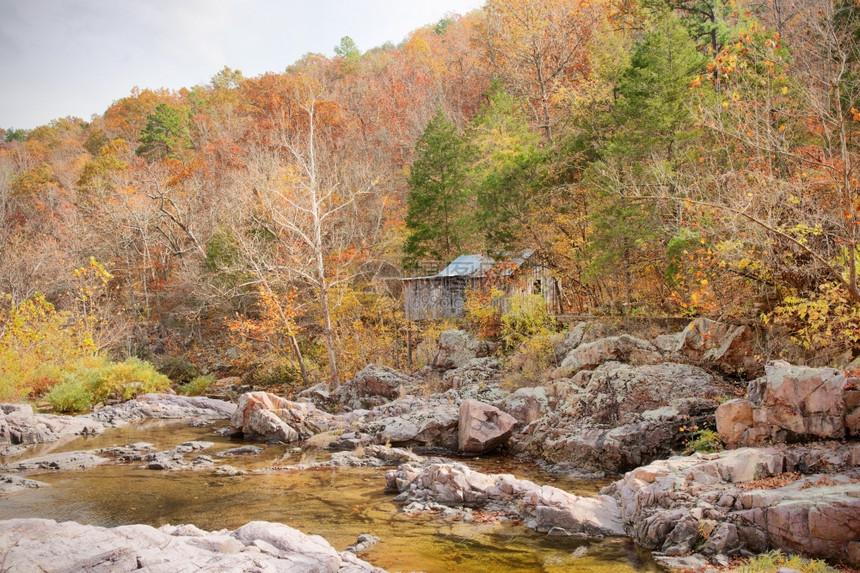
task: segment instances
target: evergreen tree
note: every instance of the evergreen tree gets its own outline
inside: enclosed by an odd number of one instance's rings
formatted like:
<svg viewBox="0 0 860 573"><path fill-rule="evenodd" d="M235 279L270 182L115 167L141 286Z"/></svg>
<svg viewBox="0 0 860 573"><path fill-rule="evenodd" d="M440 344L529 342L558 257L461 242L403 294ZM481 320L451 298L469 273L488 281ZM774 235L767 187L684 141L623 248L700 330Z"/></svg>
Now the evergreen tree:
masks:
<svg viewBox="0 0 860 573"><path fill-rule="evenodd" d="M471 193L467 167L471 153L469 144L457 133L457 129L440 110L428 123L416 146L416 159L410 169L406 225L409 232L404 248L404 266L413 268L422 260L448 261L462 253L470 235L472 214L469 208Z"/></svg>
<svg viewBox="0 0 860 573"><path fill-rule="evenodd" d="M188 129L188 118L187 113L177 108L161 102L156 107L153 113L148 116L147 124L141 135L140 140L141 145L137 148L136 153L152 161L166 157L175 158L184 150L190 148L190 137Z"/></svg>

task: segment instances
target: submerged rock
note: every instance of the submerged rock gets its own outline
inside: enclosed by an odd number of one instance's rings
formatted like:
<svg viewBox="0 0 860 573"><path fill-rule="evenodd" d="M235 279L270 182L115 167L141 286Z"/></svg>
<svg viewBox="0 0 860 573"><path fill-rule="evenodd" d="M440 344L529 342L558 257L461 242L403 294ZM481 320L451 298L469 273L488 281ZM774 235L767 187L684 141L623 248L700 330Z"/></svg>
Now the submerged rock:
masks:
<svg viewBox="0 0 860 573"><path fill-rule="evenodd" d="M625 535L617 502L610 496L580 497L551 486L541 486L527 480L520 480L509 474L483 474L458 463L431 464L423 470L407 464L386 474L387 490L403 492L395 499L406 502L434 503L452 507L462 506L500 511L520 517L528 527L541 531L591 537Z"/></svg>
<svg viewBox="0 0 860 573"><path fill-rule="evenodd" d="M145 525L131 525L108 528L42 519L14 519L0 522L0 547L4 548L3 565L9 572L64 571L96 571L127 572L145 570L153 573L202 570L223 573L257 571L364 572L385 573L348 552L338 552L321 536L304 534L286 525L267 522L251 522L233 531L206 532L192 525L164 526L158 529Z"/></svg>

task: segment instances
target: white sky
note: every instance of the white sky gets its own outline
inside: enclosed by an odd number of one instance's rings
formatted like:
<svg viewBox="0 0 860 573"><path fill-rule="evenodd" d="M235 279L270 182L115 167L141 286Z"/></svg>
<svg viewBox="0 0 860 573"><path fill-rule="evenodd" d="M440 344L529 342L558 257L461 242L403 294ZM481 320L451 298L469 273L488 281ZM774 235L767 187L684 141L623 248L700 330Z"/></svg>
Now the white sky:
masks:
<svg viewBox="0 0 860 573"><path fill-rule="evenodd" d="M317 52L331 57L342 36L351 36L362 52L391 40L396 45L412 31L452 13L464 14L483 5L483 0L31 0L0 0L0 127L30 129L60 117L75 116L85 119L104 112L112 102L128 95L133 87L178 89L206 83L226 65L250 78L270 71L280 72L307 52Z"/></svg>

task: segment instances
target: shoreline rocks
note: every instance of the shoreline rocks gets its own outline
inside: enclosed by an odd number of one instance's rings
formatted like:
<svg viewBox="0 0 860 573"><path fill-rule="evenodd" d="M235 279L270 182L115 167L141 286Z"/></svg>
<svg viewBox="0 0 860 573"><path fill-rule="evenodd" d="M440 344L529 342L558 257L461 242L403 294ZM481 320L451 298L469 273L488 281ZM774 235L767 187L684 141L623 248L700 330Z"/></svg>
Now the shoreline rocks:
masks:
<svg viewBox="0 0 860 573"><path fill-rule="evenodd" d="M717 429L724 442L731 446L751 446L771 442L797 442L821 439L837 439L849 436L860 437L860 378L847 376L845 371L828 368L813 368L791 365L783 361L774 361L766 366L764 377L751 381L748 386L748 398L729 401L721 405L716 412Z"/></svg>
<svg viewBox="0 0 860 573"><path fill-rule="evenodd" d="M812 446L784 446L765 448L744 448L713 454L700 454L657 461L629 472L622 479L601 490L603 494L613 496L618 502L625 527L635 541L644 547L671 556L690 554L701 542L711 553L732 554L743 548L758 552L778 548L815 557L844 561L855 567L860 566L860 467L860 445L819 444Z"/></svg>
<svg viewBox="0 0 860 573"><path fill-rule="evenodd" d="M527 480L520 480L509 474L485 474L472 470L460 463L434 463L423 469L407 463L386 473L387 491L401 492L395 500L412 504L435 504L456 508L461 507L478 508L502 512L520 517L527 526L538 531L552 532L556 535L566 535L587 537L626 536L616 500L608 496L580 497L551 486L541 486Z"/></svg>
<svg viewBox="0 0 860 573"><path fill-rule="evenodd" d="M293 402L267 392L252 392L241 395L235 410L230 418L229 435L262 441L287 443L307 438L328 429L333 423L334 417L316 408L313 404L305 402Z"/></svg>
<svg viewBox="0 0 860 573"><path fill-rule="evenodd" d="M205 420L222 419L229 419L235 410L237 405L222 400L197 396L183 396L168 394L153 394L142 394L136 398L120 404L106 406L92 413L78 418L94 420L110 426L118 426L147 419L201 419Z"/></svg>
<svg viewBox="0 0 860 573"><path fill-rule="evenodd" d="M154 573L203 569L225 573L254 571L310 571L332 573L385 573L349 552L338 552L322 537L303 533L283 524L259 521L251 522L232 531L225 530L208 532L191 525L166 525L157 529L146 525L130 525L108 528L42 519L15 519L0 522L0 546L4 553L3 560L4 570L16 573L43 571L110 571L119 573L144 570Z"/></svg>
<svg viewBox="0 0 860 573"><path fill-rule="evenodd" d="M105 425L99 421L84 417L78 417L44 414L36 414L29 404L0 404L0 446L28 445L56 441L63 437L81 435L97 435L104 431Z"/></svg>

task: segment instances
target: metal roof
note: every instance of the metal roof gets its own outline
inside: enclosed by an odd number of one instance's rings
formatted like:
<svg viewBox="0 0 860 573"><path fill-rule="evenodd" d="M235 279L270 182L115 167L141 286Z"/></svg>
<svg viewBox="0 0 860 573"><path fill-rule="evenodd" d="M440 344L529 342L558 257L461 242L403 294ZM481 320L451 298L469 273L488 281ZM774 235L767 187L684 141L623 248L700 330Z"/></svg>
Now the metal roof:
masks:
<svg viewBox="0 0 860 573"><path fill-rule="evenodd" d="M496 260L486 255L480 254L472 254L459 256L436 275L400 279L405 281L422 280L450 277L480 277L495 266L500 267L502 276L508 276L512 274L533 255L534 249L528 249L520 255L511 257L506 253L503 258Z"/></svg>
<svg viewBox="0 0 860 573"><path fill-rule="evenodd" d="M493 259L481 254L472 254L468 255L462 255L458 257L437 274L436 277L449 277L472 276L480 275L491 268L495 263Z"/></svg>

